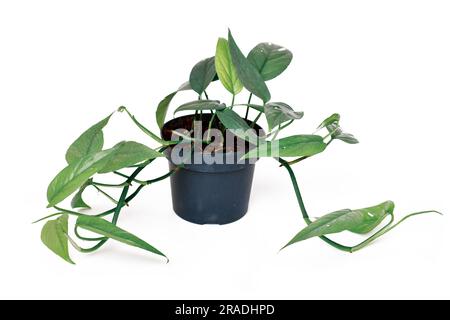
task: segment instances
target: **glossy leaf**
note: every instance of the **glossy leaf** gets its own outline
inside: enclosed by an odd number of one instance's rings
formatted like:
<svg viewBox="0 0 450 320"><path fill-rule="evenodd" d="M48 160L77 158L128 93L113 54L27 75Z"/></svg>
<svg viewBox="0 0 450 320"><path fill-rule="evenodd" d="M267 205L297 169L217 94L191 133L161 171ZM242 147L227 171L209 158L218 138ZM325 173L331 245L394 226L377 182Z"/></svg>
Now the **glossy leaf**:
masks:
<svg viewBox="0 0 450 320"><path fill-rule="evenodd" d="M391 201L387 201L375 206L357 210L353 210L356 212L355 215L359 215L363 217L363 221L361 223L350 228L349 231L359 234L366 234L374 230L388 215L392 215L394 211L395 207L395 203Z"/></svg>
<svg viewBox="0 0 450 320"><path fill-rule="evenodd" d="M279 102L273 102L271 103L267 103L264 107L264 111L268 124L270 131L276 127L288 121L292 120L301 119L305 113L301 112L297 112L293 110L290 106L285 103Z"/></svg>
<svg viewBox="0 0 450 320"><path fill-rule="evenodd" d="M363 209L355 210L346 209L334 212L326 215L313 222L297 234L286 246L314 237L323 236L329 234L333 234L345 231L349 231L360 234L365 234L375 229L384 219L388 215L393 215L394 203L391 201L387 201L376 206Z"/></svg>
<svg viewBox="0 0 450 320"><path fill-rule="evenodd" d="M178 90L170 94L163 99L158 105L156 112L156 120L159 127L160 128L162 128L164 124L168 109L172 100L178 92L183 91L191 90L191 87L189 82L187 82L180 86Z"/></svg>
<svg viewBox="0 0 450 320"><path fill-rule="evenodd" d="M273 141L267 141L261 144L256 148L248 152L243 158L271 157L298 157L311 156L319 153L325 150L326 146L322 137L315 135L296 135Z"/></svg>
<svg viewBox="0 0 450 320"><path fill-rule="evenodd" d="M137 142L128 141L126 142L122 142L116 145L113 149L113 153L105 164L97 173L106 173L111 172L130 166L137 164L141 162L159 157L163 157L163 154Z"/></svg>
<svg viewBox="0 0 450 320"><path fill-rule="evenodd" d="M220 80L223 85L231 94L236 95L244 88L241 82L238 77L235 65L233 64L229 48L228 40L219 37L216 48L215 62L215 66L217 74Z"/></svg>
<svg viewBox="0 0 450 320"><path fill-rule="evenodd" d="M213 80L216 76L215 61L215 57L211 57L201 61L196 64L193 68L190 74L189 82L192 89L200 95L201 95Z"/></svg>
<svg viewBox="0 0 450 320"><path fill-rule="evenodd" d="M255 66L261 75L263 80L267 81L272 79L278 76L288 67L292 60L293 56L291 52L285 48L275 44L269 43L260 43L254 48L249 53L247 58L250 63Z"/></svg>
<svg viewBox="0 0 450 320"><path fill-rule="evenodd" d="M101 235L120 242L125 244L139 248L156 254L161 256L166 257L163 253L158 250L143 240L128 232L105 220L97 217L91 216L79 216L76 223L78 227Z"/></svg>
<svg viewBox="0 0 450 320"><path fill-rule="evenodd" d="M90 209L91 207L84 201L82 197L83 193L87 187L91 185L92 181L92 179L90 179L84 183L79 189L78 191L73 198L71 202L71 207L75 209L76 208Z"/></svg>
<svg viewBox="0 0 450 320"><path fill-rule="evenodd" d="M69 148L66 153L66 160L68 164L74 163L85 156L102 150L104 141L103 134L103 129L108 123L112 115L110 115L84 132Z"/></svg>
<svg viewBox="0 0 450 320"><path fill-rule="evenodd" d="M69 215L65 214L55 220L47 221L43 227L41 233L41 239L45 246L66 261L72 264L74 264L70 257L68 247L68 239L67 235L68 229L68 216Z"/></svg>
<svg viewBox="0 0 450 320"><path fill-rule="evenodd" d="M204 110L220 110L225 109L226 105L219 102L221 101L215 100L194 100L196 101L189 102L184 104L180 106L175 110L174 114L181 111L186 111L193 110L197 111Z"/></svg>
<svg viewBox="0 0 450 320"><path fill-rule="evenodd" d="M216 113L221 123L229 130L234 134L240 138L246 140L255 145L258 143L258 137L254 130L252 130L246 121L239 116L239 114L228 108L224 109L216 112Z"/></svg>
<svg viewBox="0 0 450 320"><path fill-rule="evenodd" d="M254 65L250 63L247 59L243 54L236 43L230 31L229 30L228 37L229 47L232 61L236 68L237 73L240 80L246 89L263 100L264 103L268 102L271 98L270 93L261 75Z"/></svg>
<svg viewBox="0 0 450 320"><path fill-rule="evenodd" d="M53 207L62 201L84 184L88 179L104 167L108 161L110 156L114 153L114 149L110 149L86 156L74 163L70 164L59 173L52 181L49 186L47 191L48 207Z"/></svg>

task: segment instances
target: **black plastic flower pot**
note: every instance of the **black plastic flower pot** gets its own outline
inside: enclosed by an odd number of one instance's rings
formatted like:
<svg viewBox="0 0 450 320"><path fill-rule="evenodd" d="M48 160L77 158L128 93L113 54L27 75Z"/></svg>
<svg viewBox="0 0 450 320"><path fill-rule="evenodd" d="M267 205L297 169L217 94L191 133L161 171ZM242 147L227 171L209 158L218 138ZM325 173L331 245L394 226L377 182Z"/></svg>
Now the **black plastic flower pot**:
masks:
<svg viewBox="0 0 450 320"><path fill-rule="evenodd" d="M244 150L225 150L211 154L205 154L203 148L191 152L191 160L197 158L194 164L190 161L179 165L174 159L174 146L166 150L170 169L176 171L171 176L171 187L173 207L176 214L183 219L196 224L228 224L239 220L247 213L255 168L255 161L239 161L244 153L252 147L246 142ZM173 119L165 124L162 129L162 137L166 140L172 139L172 130L183 129L190 129L192 125L193 115ZM211 115L202 115L202 127L207 129ZM219 163L212 163L211 156L220 159ZM255 126L256 131L261 127ZM236 140L240 139L234 136Z"/></svg>

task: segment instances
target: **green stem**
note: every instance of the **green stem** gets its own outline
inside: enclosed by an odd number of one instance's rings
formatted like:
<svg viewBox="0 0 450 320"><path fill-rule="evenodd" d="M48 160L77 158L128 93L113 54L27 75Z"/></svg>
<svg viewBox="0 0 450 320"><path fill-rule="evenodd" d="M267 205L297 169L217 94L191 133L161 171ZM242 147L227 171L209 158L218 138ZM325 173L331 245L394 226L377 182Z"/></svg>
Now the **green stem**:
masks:
<svg viewBox="0 0 450 320"><path fill-rule="evenodd" d="M255 125L263 113L264 112L260 112L254 120L251 125L251 128L254 128Z"/></svg>
<svg viewBox="0 0 450 320"><path fill-rule="evenodd" d="M204 92L206 100L209 100L208 93L207 95L206 89Z"/></svg>
<svg viewBox="0 0 450 320"><path fill-rule="evenodd" d="M129 186L125 186L122 191L122 193L118 201L116 209L115 209L112 221L112 224L116 225L120 214L121 210L126 203L126 198L129 190ZM142 168L137 168L131 175L128 179L127 182L131 183L136 177L145 167L140 167Z"/></svg>
<svg viewBox="0 0 450 320"><path fill-rule="evenodd" d="M387 225L369 238L361 243L353 247L352 248L351 252L355 252L362 249L370 244L374 241L395 228L400 224L406 220L414 216L420 215L428 213L437 213L442 215L441 213L435 210L429 210L427 211L423 211L410 214L401 219L400 221L393 225L392 224L394 220L393 214L391 220L388 225Z"/></svg>
<svg viewBox="0 0 450 320"><path fill-rule="evenodd" d="M96 190L102 194L112 202L115 204L119 203L116 201L118 200L116 200L111 196L100 188L98 186L94 185L93 185Z"/></svg>
<svg viewBox="0 0 450 320"><path fill-rule="evenodd" d="M78 225L75 225L74 228L74 232L78 239L85 241L101 241L106 240L106 237L102 237L94 238L85 237L81 235L80 234L78 230Z"/></svg>
<svg viewBox="0 0 450 320"><path fill-rule="evenodd" d="M245 120L249 119L248 118L249 112L250 107L248 105L247 107L245 116ZM248 104L250 104L253 96L253 93L250 93L248 101Z"/></svg>
<svg viewBox="0 0 450 320"><path fill-rule="evenodd" d="M281 125L279 125L277 130L275 132L273 136L272 141L274 141L281 130Z"/></svg>
<svg viewBox="0 0 450 320"><path fill-rule="evenodd" d="M117 171L114 171L113 173L119 176L129 179L131 177L129 176ZM145 181L140 180L136 179L133 179L133 182L143 185L141 184L145 184Z"/></svg>
<svg viewBox="0 0 450 320"><path fill-rule="evenodd" d="M159 177L149 180L146 181L146 185L149 185L163 180L169 177L173 174L179 169L177 168L173 170L172 170L165 174Z"/></svg>
<svg viewBox="0 0 450 320"><path fill-rule="evenodd" d="M145 181L145 184L140 185L126 200L125 202L128 203L132 201L146 185L149 185L165 179L172 175L178 169L175 169L164 175L154 179ZM115 208L113 208L97 215L95 216L98 217L102 217L107 216L113 213L114 213Z"/></svg>
<svg viewBox="0 0 450 320"><path fill-rule="evenodd" d="M52 214L51 214L37 220L31 223L34 224L50 218L64 214L64 212L60 212Z"/></svg>
<svg viewBox="0 0 450 320"><path fill-rule="evenodd" d="M104 187L117 188L121 188L125 186L126 184L126 182L119 184L110 184L95 182L94 181L91 183L95 188L95 186Z"/></svg>
<svg viewBox="0 0 450 320"><path fill-rule="evenodd" d="M285 167L289 174L291 179L300 209L302 213L303 218L308 225L312 223L312 222L308 214L302 198L298 184L295 175L290 166L286 161L279 157L278 161ZM347 252L352 252L352 248L340 244L324 236L319 237L328 244L340 250Z"/></svg>
<svg viewBox="0 0 450 320"><path fill-rule="evenodd" d="M290 125L294 122L294 120L290 120L289 122L281 126L279 126L279 127L275 132L273 131L267 135L266 134L266 138L269 138L272 134L276 134L276 136L279 132L280 131L284 129ZM273 140L275 139L274 137Z"/></svg>
<svg viewBox="0 0 450 320"><path fill-rule="evenodd" d="M299 158L298 158L294 160L287 162L286 163L290 165L293 165L300 162L305 160L311 157L312 156L304 156ZM334 139L332 139L326 143L327 148L328 147ZM280 167L285 166L282 164L280 164Z"/></svg>
<svg viewBox="0 0 450 320"><path fill-rule="evenodd" d="M206 142L208 144L210 143L211 131L212 125L216 117L216 113L214 113L210 120L208 127L208 132Z"/></svg>
<svg viewBox="0 0 450 320"><path fill-rule="evenodd" d="M65 213L67 213L71 215L72 215L78 216L83 215L77 212L61 208L57 206L54 206L55 209L61 211Z"/></svg>
<svg viewBox="0 0 450 320"><path fill-rule="evenodd" d="M157 135L152 132L144 126L129 112L127 108L123 106L119 108L119 112L125 111L127 114L131 119L138 127L142 131L147 135L162 145L166 146L178 143L174 141L166 141L162 139Z"/></svg>
<svg viewBox="0 0 450 320"><path fill-rule="evenodd" d="M358 251L367 246L374 241L383 235L392 230L404 221L414 216L429 213L435 213L442 214L435 210L429 210L413 213L408 215L395 224L393 226L394 218L393 214L391 215L391 219L388 224L373 235L364 241L357 245L352 247L345 246L333 241L325 236L321 236L320 239L321 239L330 245L340 250L351 253ZM302 214L303 218L308 225L312 223L307 212L302 198L298 184L294 173L288 162L280 158L278 160L287 170L290 176Z"/></svg>
<svg viewBox="0 0 450 320"><path fill-rule="evenodd" d="M231 105L230 109L233 109L234 104L235 100L235 94L233 94L232 98Z"/></svg>
<svg viewBox="0 0 450 320"><path fill-rule="evenodd" d="M126 202L126 198L129 190L129 185L125 185L123 189L119 200L115 209L113 209L113 217L111 223L115 225L117 224L120 213ZM109 238L107 238L98 242L96 245L89 249L87 249L82 252L92 252L100 248L107 242ZM136 176L146 167L140 167L135 170L126 182L131 183L134 178L135 180Z"/></svg>
<svg viewBox="0 0 450 320"><path fill-rule="evenodd" d="M304 156L299 158L298 158L289 162L285 162L289 165L293 165L304 160L308 159L311 156ZM280 164L280 168L282 166L284 166L284 164Z"/></svg>

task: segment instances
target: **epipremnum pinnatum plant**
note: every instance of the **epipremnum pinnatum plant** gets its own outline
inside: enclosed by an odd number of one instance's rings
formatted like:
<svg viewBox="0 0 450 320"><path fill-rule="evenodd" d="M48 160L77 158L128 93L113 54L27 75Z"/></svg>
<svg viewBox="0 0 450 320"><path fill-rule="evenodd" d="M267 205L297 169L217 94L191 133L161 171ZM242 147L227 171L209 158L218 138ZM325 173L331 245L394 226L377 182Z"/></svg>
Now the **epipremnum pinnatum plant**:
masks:
<svg viewBox="0 0 450 320"><path fill-rule="evenodd" d="M197 93L197 98L176 108L175 113L186 111L194 113L193 117L200 119L207 114L209 121L208 129L219 128L230 130L237 135L265 122L268 130L263 136L252 134L241 136L255 146L245 154L243 158L273 157L289 174L302 216L307 226L288 242L286 246L314 237L318 237L333 247L348 252L360 250L410 217L434 211L422 211L408 215L398 222L394 223L394 203L390 200L368 208L355 210L345 209L334 212L312 221L307 213L292 166L322 152L337 139L349 144L355 144L359 141L341 128L339 114L334 114L326 118L313 134L300 134L279 138L280 132L304 116L303 111L295 111L288 103L273 101L267 83L282 73L290 65L293 55L286 48L270 43L259 43L245 56L229 30L227 38L218 38L215 55L202 60L193 67L187 82L165 97L156 108L156 121L159 127L163 127L172 100L180 91L191 91ZM110 148L104 148L103 130L108 124L112 114L92 126L70 145L66 153L66 167L59 172L51 182L47 191L48 207L56 211L36 222L47 220L41 231L41 240L49 249L69 263L73 263L69 253L69 245L83 253L94 252L111 239L152 253L166 258L166 255L142 239L117 226L122 209L131 203L143 188L167 178L177 171L180 167L151 179L139 178L140 173L158 158L165 157L163 150L192 137L183 137L179 141L165 140L142 124L123 106L117 111L128 116L137 127L155 143L156 147L151 147L132 141L122 141ZM90 213L91 207L83 200L83 193L88 188L93 188L113 204L111 209L101 212ZM371 234L366 240L355 246L344 246L330 239L328 235L344 231L360 234ZM217 79L231 95L230 103L209 99L206 89ZM120 183L108 183L103 180L108 174L123 178ZM245 90L250 94L243 102L237 102L237 96ZM61 203L71 196L71 209L63 208ZM69 228L69 217L76 217L73 228ZM118 198L110 194L113 189L119 190ZM386 219L390 220L385 226L375 231ZM209 137L203 143L211 143ZM250 113L256 113L251 119ZM92 235L85 235L86 230Z"/></svg>

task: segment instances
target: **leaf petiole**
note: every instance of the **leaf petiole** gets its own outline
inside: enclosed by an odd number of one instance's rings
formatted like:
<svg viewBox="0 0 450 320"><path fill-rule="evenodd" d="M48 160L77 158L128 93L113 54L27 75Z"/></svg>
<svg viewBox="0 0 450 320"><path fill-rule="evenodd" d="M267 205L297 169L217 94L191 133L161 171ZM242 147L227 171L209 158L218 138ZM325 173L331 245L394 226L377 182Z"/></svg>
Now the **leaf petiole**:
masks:
<svg viewBox="0 0 450 320"><path fill-rule="evenodd" d="M166 141L162 139L144 126L135 118L135 116L130 113L126 107L122 106L117 111L121 112L125 111L126 113L130 118L138 127L142 131L156 141L161 144L165 146L166 146L178 143L174 141Z"/></svg>
<svg viewBox="0 0 450 320"><path fill-rule="evenodd" d="M393 224L394 221L394 217L392 213L391 217L391 221L383 228L366 240L359 244L353 247L352 246L351 252L355 252L364 248L369 245L374 241L395 228L400 224L406 220L414 216L420 215L428 213L437 213L441 215L443 215L443 214L435 210L428 210L426 211L422 211L410 214L406 216L397 222L398 223Z"/></svg>
<svg viewBox="0 0 450 320"><path fill-rule="evenodd" d="M102 187L119 188L124 187L126 185L130 185L130 184L126 182L118 184L111 184L96 182L92 181L94 182L90 183L94 186Z"/></svg>

